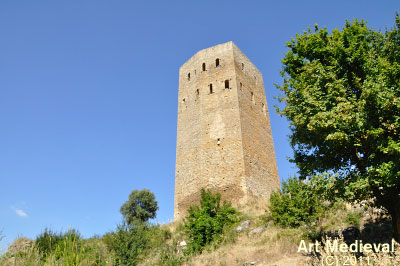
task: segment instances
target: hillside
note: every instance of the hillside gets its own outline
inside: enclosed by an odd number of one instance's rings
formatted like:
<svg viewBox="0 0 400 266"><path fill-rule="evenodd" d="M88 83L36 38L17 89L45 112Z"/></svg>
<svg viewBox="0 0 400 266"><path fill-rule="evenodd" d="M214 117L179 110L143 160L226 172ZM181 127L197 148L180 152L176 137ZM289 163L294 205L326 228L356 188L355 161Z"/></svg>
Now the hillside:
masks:
<svg viewBox="0 0 400 266"><path fill-rule="evenodd" d="M390 222L385 212L380 209L358 205L351 206L343 204L328 212L315 223L312 228L305 226L294 228L285 228L276 225L264 215L246 215L242 213L240 221L223 232L220 243L208 245L200 254L189 254L185 252L189 241L182 223L173 223L157 226L152 229L147 248L143 248L137 259L137 265L263 265L318 265L322 263L315 253L298 252L299 245L302 239L311 244L310 236L318 238L322 236L339 237L343 235L346 241L352 242L356 239L361 239L366 243L370 242L381 243L390 243L392 234ZM118 254L109 248L110 233L101 237L89 239L83 239L65 238L63 248L54 249L45 259L35 246L34 241L23 238L18 239L9 247L8 252L1 257L0 265L124 265L118 262ZM369 258L379 265L398 265L400 261L400 247L396 244L396 254L382 252L378 254L365 256L364 259ZM345 253L335 254L343 257L352 254Z"/></svg>

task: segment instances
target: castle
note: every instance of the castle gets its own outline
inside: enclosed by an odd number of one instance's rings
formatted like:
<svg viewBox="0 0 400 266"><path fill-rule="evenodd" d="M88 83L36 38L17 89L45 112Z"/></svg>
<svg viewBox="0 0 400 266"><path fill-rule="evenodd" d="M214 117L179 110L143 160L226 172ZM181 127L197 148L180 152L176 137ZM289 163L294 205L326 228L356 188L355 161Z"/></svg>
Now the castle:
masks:
<svg viewBox="0 0 400 266"><path fill-rule="evenodd" d="M267 200L272 191L279 189L279 180L265 92L262 75L258 70L233 42L227 42L198 52L184 64L180 67L179 78L178 113L176 159L175 188L174 220L185 217L187 208L191 205L198 204L201 187L222 193L222 199L226 199L237 205L249 204L254 200Z"/></svg>

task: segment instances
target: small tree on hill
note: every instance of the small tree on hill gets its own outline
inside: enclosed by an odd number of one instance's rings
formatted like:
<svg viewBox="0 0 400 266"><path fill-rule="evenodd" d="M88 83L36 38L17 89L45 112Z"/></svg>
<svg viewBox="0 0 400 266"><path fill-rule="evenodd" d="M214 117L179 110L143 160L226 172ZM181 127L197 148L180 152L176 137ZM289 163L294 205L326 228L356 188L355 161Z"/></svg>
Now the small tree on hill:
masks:
<svg viewBox="0 0 400 266"><path fill-rule="evenodd" d="M153 193L146 189L141 190L134 190L130 193L129 198L125 203L121 206L120 211L125 220L126 223L130 225L147 222L148 220L156 217L156 213L158 209L158 204Z"/></svg>

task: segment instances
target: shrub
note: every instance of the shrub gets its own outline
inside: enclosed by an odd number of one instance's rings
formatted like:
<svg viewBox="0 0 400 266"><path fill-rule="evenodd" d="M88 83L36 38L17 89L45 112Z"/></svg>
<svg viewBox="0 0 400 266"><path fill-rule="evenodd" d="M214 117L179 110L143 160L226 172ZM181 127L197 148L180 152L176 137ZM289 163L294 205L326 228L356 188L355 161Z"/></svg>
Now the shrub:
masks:
<svg viewBox="0 0 400 266"><path fill-rule="evenodd" d="M361 221L360 221L363 214L361 211L351 211L349 212L348 212L345 220L347 223L356 227L359 228L360 226Z"/></svg>
<svg viewBox="0 0 400 266"><path fill-rule="evenodd" d="M103 240L108 247L114 252L116 264L119 265L136 265L144 258L148 255L151 250L162 250L165 246L166 240L170 238L171 234L169 230L163 229L159 226L133 225L130 225L125 224L118 227L116 231L104 235Z"/></svg>
<svg viewBox="0 0 400 266"><path fill-rule="evenodd" d="M271 219L277 224L288 227L296 227L305 224L310 224L323 214L323 212L333 203L324 204L324 200L332 193L327 192L333 185L332 181L322 176L317 176L307 181L300 180L296 177L290 178L285 182L283 182L281 191L272 193L270 197L269 218Z"/></svg>
<svg viewBox="0 0 400 266"><path fill-rule="evenodd" d="M109 233L104 236L103 239L107 246L114 252L117 265L136 265L143 257L147 246L148 240L148 236L146 233L146 226L136 226L122 225L117 227L117 231Z"/></svg>
<svg viewBox="0 0 400 266"><path fill-rule="evenodd" d="M201 252L205 246L214 241L217 242L222 239L221 235L222 235L224 228L233 224L238 220L238 213L231 205L225 201L221 206L220 201L221 196L218 192L215 196L212 192L203 190L202 188L201 193L200 206L194 205L189 208L187 217L185 223L186 232L189 238L188 248L186 252L193 253Z"/></svg>

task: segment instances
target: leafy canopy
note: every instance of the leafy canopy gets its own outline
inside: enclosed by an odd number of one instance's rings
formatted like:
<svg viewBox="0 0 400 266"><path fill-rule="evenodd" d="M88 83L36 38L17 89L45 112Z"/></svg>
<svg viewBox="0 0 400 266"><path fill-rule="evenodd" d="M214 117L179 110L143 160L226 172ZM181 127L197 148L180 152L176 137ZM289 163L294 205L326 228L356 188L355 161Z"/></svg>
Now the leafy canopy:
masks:
<svg viewBox="0 0 400 266"><path fill-rule="evenodd" d="M134 190L130 193L129 198L125 203L121 206L120 211L125 220L126 223L130 225L144 223L151 219L156 217L156 213L158 209L158 204L153 193L146 189L141 190Z"/></svg>
<svg viewBox="0 0 400 266"><path fill-rule="evenodd" d="M359 198L370 196L376 197L378 204L387 208L392 216L396 230L400 230L400 100L400 17L396 14L396 27L383 33L369 28L364 21L347 22L341 30L335 29L329 34L326 28L321 29L316 25L314 30L309 29L300 34L287 43L288 51L282 60L283 68L281 72L284 84L276 86L285 94L279 100L285 104L283 109L277 108L279 113L287 117L290 122L291 132L290 139L294 152L293 162L297 164L302 178L324 172L336 173L351 190L347 190L348 196Z"/></svg>

